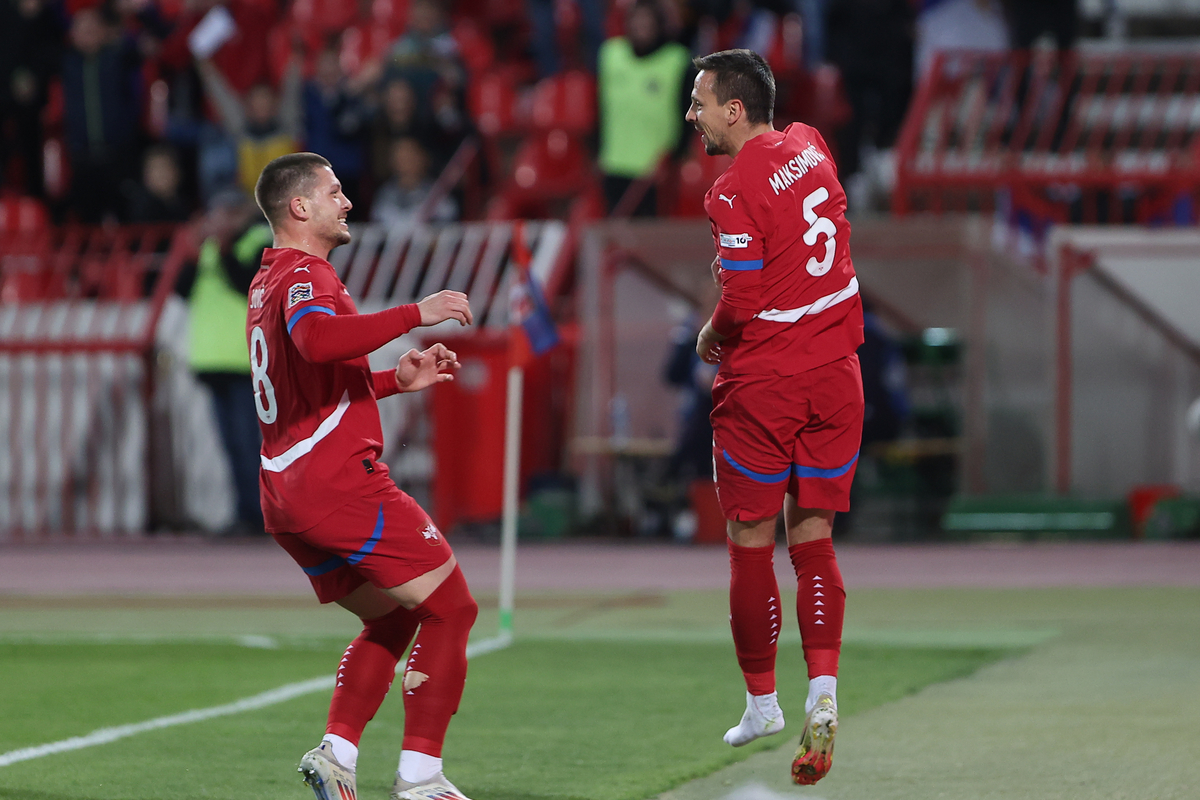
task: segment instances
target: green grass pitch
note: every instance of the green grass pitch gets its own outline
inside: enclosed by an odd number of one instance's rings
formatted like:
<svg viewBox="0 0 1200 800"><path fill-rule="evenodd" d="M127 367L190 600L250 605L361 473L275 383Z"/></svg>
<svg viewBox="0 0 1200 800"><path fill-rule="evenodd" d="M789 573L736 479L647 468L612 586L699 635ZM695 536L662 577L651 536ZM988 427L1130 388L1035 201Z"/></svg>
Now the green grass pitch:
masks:
<svg viewBox="0 0 1200 800"><path fill-rule="evenodd" d="M474 658L462 707L453 723L445 752L449 776L477 800L719 800L750 781L793 796L841 800L1001 800L1186 800L1200 796L1200 767L1192 752L1200 734L1200 593L1193 589L950 590L859 591L851 594L839 691L843 721L834 772L813 789L789 787L786 768L799 726L804 687L802 657L794 632L780 640L780 694L790 722L786 734L733 751L719 737L741 714L743 693L728 636L723 592L632 596L525 598L513 647ZM355 626L343 611L316 607L305 598L147 601L85 598L46 602L0 597L0 753L252 696L288 683L330 675ZM30 800L303 799L310 796L294 771L296 760L320 737L328 701L328 689L261 709L132 736L110 743L0 767L0 798ZM397 694L389 698L361 742L360 797L385 798L401 740L403 707ZM495 629L495 608L484 609L475 638Z"/></svg>

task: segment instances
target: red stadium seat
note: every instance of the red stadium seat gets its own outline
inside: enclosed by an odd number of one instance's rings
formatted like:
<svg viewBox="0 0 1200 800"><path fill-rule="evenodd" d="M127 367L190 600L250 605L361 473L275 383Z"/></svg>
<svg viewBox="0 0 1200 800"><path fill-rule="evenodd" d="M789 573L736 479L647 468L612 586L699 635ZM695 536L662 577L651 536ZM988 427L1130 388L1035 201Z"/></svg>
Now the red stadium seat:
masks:
<svg viewBox="0 0 1200 800"><path fill-rule="evenodd" d="M34 234L47 230L49 223L49 218L43 205L37 200L30 197L19 196L0 199L0 233L9 234Z"/></svg>
<svg viewBox="0 0 1200 800"><path fill-rule="evenodd" d="M512 170L512 181L518 195L532 198L545 199L573 197L590 188L595 182L592 159L579 139L571 136L561 129L535 134L525 140L515 155Z"/></svg>
<svg viewBox="0 0 1200 800"><path fill-rule="evenodd" d="M596 125L596 84L593 76L581 71L571 71L543 79L534 88L531 112L531 121L535 130L544 131L559 129L574 135L590 134Z"/></svg>
<svg viewBox="0 0 1200 800"><path fill-rule="evenodd" d="M341 46L339 56L339 62L344 74L352 76L357 75L365 64L383 56L392 41L391 36L387 29L371 24L361 24L346 29L341 36Z"/></svg>
<svg viewBox="0 0 1200 800"><path fill-rule="evenodd" d="M481 133L486 137L494 137L514 132L519 128L517 124L517 103L518 99L516 77L511 70L500 69L480 76L469 85L468 102L470 113Z"/></svg>
<svg viewBox="0 0 1200 800"><path fill-rule="evenodd" d="M393 40L405 31L407 25L409 0L372 0L370 18L373 25L385 30Z"/></svg>
<svg viewBox="0 0 1200 800"><path fill-rule="evenodd" d="M464 20L457 23L452 30L452 34L458 46L460 55L469 73L473 76L480 76L491 68L495 61L495 47L488 33L472 21Z"/></svg>
<svg viewBox="0 0 1200 800"><path fill-rule="evenodd" d="M692 154L679 168L674 200L670 209L670 215L676 217L705 217L704 198L708 190L733 161L727 156L706 156L699 135L693 139Z"/></svg>
<svg viewBox="0 0 1200 800"><path fill-rule="evenodd" d="M338 32L352 25L357 19L357 3L340 0L294 0L290 10L290 16L298 28L304 32L307 39L311 33L318 35Z"/></svg>

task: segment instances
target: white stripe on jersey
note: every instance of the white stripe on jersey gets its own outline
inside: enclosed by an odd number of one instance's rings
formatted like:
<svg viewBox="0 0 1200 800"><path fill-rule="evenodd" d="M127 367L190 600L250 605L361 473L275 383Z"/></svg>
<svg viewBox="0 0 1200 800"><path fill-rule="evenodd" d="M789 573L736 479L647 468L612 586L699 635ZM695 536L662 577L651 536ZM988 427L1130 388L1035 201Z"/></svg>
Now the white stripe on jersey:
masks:
<svg viewBox="0 0 1200 800"><path fill-rule="evenodd" d="M819 313L858 294L859 290L859 285L856 277L853 277L847 287L835 293L822 297L808 305L794 309L782 310L774 309L767 311L760 312L757 317L768 321L784 323L794 323L807 315Z"/></svg>
<svg viewBox="0 0 1200 800"><path fill-rule="evenodd" d="M301 457L311 451L317 443L330 434L337 426L350 405L348 390L345 390L337 406L330 416L322 420L313 435L296 443L282 454L274 458L269 458L264 455L260 455L262 467L269 472L281 472Z"/></svg>

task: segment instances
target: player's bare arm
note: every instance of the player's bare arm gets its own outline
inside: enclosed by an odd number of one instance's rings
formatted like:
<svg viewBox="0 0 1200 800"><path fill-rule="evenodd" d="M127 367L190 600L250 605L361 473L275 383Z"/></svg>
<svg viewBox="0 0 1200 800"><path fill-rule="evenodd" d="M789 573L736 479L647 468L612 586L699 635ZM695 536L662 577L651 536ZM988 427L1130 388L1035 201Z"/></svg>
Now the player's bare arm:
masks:
<svg viewBox="0 0 1200 800"><path fill-rule="evenodd" d="M395 374L397 384L401 392L415 392L437 383L454 380L453 372L461 367L455 353L447 348L444 344L437 343L423 351L410 350L400 358Z"/></svg>
<svg viewBox="0 0 1200 800"><path fill-rule="evenodd" d="M465 326L473 323L473 316L467 295L461 292L449 290L442 290L423 299L417 305L421 315L421 326L428 326L434 325L446 320L453 319L459 321L460 325Z"/></svg>

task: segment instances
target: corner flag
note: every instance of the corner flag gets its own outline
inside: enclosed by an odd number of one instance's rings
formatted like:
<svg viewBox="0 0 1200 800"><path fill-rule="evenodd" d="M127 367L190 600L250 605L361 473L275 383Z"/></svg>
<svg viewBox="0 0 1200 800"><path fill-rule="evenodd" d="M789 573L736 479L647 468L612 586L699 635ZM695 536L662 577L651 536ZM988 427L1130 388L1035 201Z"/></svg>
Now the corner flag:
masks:
<svg viewBox="0 0 1200 800"><path fill-rule="evenodd" d="M560 339L558 332L540 285L530 269L531 255L525 237L525 229L523 223L516 223L511 259L518 272L510 291L510 324L514 329L519 328L528 351L533 356L541 355L557 345Z"/></svg>

